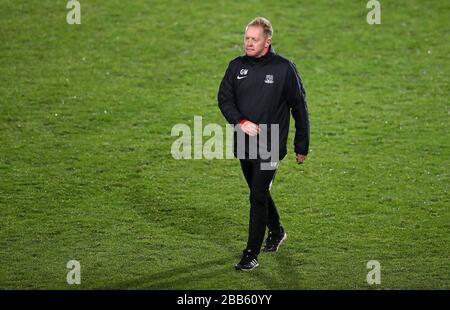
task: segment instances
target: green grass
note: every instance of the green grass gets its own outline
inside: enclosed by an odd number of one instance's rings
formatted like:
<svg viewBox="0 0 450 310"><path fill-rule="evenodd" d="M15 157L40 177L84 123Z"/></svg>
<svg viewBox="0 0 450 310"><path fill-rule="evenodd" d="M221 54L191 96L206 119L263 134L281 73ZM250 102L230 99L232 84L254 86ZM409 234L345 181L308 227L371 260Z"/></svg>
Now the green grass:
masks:
<svg viewBox="0 0 450 310"><path fill-rule="evenodd" d="M81 1L81 25L67 25L65 1L43 1L3 0L0 9L0 289L89 289L93 288L154 289L450 289L449 136L449 5L444 1L382 1L382 25L370 26L366 23L366 1L226 1ZM311 125L311 151L306 165L296 166L292 147L293 129L289 139L289 152L278 172L272 191L289 238L279 253L260 255L261 267L250 273L236 273L233 267L246 243L248 216L248 192L237 160L174 160L170 154L172 125L183 123L193 126L194 115L203 116L203 123L226 124L215 102L218 86L229 61L241 53L243 25L259 14L270 19L275 27L274 46L277 52L295 61L302 75L308 96ZM80 260L82 283L78 287L66 284L66 263L72 259ZM368 260L380 261L382 285L369 286L366 281Z"/></svg>

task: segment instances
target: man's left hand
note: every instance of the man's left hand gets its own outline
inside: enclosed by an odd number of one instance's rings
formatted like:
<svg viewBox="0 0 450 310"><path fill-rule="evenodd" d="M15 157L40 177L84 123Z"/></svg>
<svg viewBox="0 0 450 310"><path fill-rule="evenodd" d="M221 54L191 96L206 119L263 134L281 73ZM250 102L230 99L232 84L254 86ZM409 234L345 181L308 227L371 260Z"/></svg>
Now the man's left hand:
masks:
<svg viewBox="0 0 450 310"><path fill-rule="evenodd" d="M300 154L296 154L296 160L298 164L303 164L306 159L307 156L305 155Z"/></svg>

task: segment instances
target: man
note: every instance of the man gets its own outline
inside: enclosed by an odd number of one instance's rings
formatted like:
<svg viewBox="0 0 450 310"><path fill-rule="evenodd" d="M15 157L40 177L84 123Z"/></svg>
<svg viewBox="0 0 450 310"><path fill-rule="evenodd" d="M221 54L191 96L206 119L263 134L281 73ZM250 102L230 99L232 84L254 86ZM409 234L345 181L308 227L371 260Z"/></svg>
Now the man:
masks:
<svg viewBox="0 0 450 310"><path fill-rule="evenodd" d="M245 29L244 46L246 55L238 57L230 62L220 86L218 94L218 105L223 115L229 123L235 125L234 148L234 155L240 159L241 167L250 191L250 210L249 233L247 244L240 262L235 266L237 270L249 271L259 266L258 257L265 235L266 225L269 231L263 250L268 252L277 251L287 235L280 223L279 216L274 202L270 194L272 183L279 163L287 154L287 140L289 128L290 111L294 119L296 131L294 142L294 148L297 163L302 164L306 159L309 146L309 124L305 93L301 79L293 63L275 53L271 46L272 42L273 30L270 22L266 18L258 17L251 21ZM264 141L271 151L276 150L278 154L271 152L269 157L263 155L261 151L263 128L269 136ZM257 139L257 151L250 140ZM239 138L239 134L243 134L245 141ZM263 167L264 163L271 164Z"/></svg>

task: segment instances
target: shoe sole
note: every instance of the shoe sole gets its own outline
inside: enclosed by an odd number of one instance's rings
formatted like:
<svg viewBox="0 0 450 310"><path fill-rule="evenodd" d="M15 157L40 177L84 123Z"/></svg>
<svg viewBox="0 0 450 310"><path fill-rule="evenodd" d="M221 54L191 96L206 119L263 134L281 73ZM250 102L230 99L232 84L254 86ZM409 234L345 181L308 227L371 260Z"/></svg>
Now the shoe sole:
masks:
<svg viewBox="0 0 450 310"><path fill-rule="evenodd" d="M250 271L254 269L259 266L259 264L258 262L255 266L250 269L243 269L236 266L235 267L236 270L241 271L246 271L244 272Z"/></svg>
<svg viewBox="0 0 450 310"><path fill-rule="evenodd" d="M287 239L287 233L285 232L283 237L282 239L279 243L276 249L271 251L272 250L263 249L264 252L278 252L279 247L281 246L283 242Z"/></svg>
<svg viewBox="0 0 450 310"><path fill-rule="evenodd" d="M287 234L285 231L283 238L278 245L275 251L276 252L277 252L282 243L287 239Z"/></svg>

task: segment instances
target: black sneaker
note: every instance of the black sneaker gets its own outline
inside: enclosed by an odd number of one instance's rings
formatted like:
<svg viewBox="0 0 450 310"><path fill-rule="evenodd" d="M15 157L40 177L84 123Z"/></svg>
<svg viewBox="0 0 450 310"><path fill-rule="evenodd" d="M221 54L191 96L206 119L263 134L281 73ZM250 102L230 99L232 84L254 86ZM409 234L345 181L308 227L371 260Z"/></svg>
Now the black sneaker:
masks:
<svg viewBox="0 0 450 310"><path fill-rule="evenodd" d="M276 252L287 237L287 235L282 226L280 226L280 231L276 233L269 231L268 237L267 238L265 242L265 247L264 245L263 251L268 252Z"/></svg>
<svg viewBox="0 0 450 310"><path fill-rule="evenodd" d="M249 250L244 250L242 258L239 263L235 265L236 270L249 271L259 266L258 260L256 255L254 254Z"/></svg>

